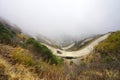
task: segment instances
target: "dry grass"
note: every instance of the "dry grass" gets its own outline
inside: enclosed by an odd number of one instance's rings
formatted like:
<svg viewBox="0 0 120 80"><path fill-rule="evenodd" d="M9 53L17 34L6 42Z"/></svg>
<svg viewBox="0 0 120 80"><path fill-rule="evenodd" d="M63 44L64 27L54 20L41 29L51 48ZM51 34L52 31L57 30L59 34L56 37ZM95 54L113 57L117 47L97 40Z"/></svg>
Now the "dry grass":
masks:
<svg viewBox="0 0 120 80"><path fill-rule="evenodd" d="M82 59L81 63L84 63L84 65L80 65L78 69L79 73L78 76L81 77L81 80L120 80L120 76L119 78L120 72L120 62L116 61L114 63L110 62L111 63L106 63L102 62L102 58L99 53L92 53L94 54L90 54Z"/></svg>
<svg viewBox="0 0 120 80"><path fill-rule="evenodd" d="M24 67L24 66L19 64L13 65L12 65L5 60L1 57L0 58L0 80L38 80L38 77L36 75L29 71L30 70Z"/></svg>
<svg viewBox="0 0 120 80"><path fill-rule="evenodd" d="M31 56L34 56L30 54L28 50L23 49L20 47L13 48L10 46L4 45L0 45L0 55L1 55L3 59L0 61L6 60L6 63L4 61L4 65L5 64L10 63L10 65L6 65L6 66L5 70L8 71L13 80L14 80L14 76L17 80L18 77L18 80L21 76L21 78L27 76L29 76L28 79L22 79L25 80L32 80L34 79L30 79L30 75L31 73L36 74L38 75L36 76L40 78L37 80L41 79L48 80L71 80L71 79L73 80L74 76L70 76L73 74L68 71L71 71L71 68L68 68L69 65L50 65L50 64L45 62L40 58L38 59L37 57L37 60ZM28 64L32 64L31 63L35 65L30 65ZM32 76L31 76L31 77L35 78ZM15 69L15 73L14 71ZM12 71L9 71L10 70ZM21 72L22 71L24 72ZM30 71L32 72L29 72Z"/></svg>
<svg viewBox="0 0 120 80"><path fill-rule="evenodd" d="M120 80L120 76L119 78L120 72L120 65L119 63L114 65L115 64L111 64L111 65L99 63L101 59L102 58L98 55L100 54L91 54L87 56L82 59L81 63L83 62L84 64L77 66L73 64L69 65L70 64L65 63L62 65L50 65L50 64L45 62L40 58L35 59L28 50L24 49L20 47L13 48L10 46L3 45L1 46L0 47L0 56L1 54L0 61L0 76L1 74L0 79L3 80L38 80L42 79L45 80ZM27 65L30 64L31 64L32 61L32 65Z"/></svg>
<svg viewBox="0 0 120 80"><path fill-rule="evenodd" d="M19 62L24 64L27 65L33 65L34 63L34 61L32 55L28 52L30 51L20 48L22 47L18 47L16 48L12 51L10 55L11 55L12 59L13 57L14 59L18 64Z"/></svg>
<svg viewBox="0 0 120 80"><path fill-rule="evenodd" d="M17 52L16 56L14 53L11 53L17 50L16 49L18 50L18 48L12 48L11 46L2 45L2 47L0 44L0 80L39 80L39 79L36 74L30 71L32 69L28 67L28 68L25 67L25 63L27 63L28 61L28 64L30 60L31 62L31 59L27 58L27 56L29 57L27 54L25 58L25 54L23 55L20 53L19 55ZM20 52L21 52L21 50L18 51ZM18 62L15 61L19 60L18 61ZM16 64L13 63L16 62ZM17 57L19 56L20 58ZM26 58L27 60L24 59ZM14 62L13 60L14 58Z"/></svg>

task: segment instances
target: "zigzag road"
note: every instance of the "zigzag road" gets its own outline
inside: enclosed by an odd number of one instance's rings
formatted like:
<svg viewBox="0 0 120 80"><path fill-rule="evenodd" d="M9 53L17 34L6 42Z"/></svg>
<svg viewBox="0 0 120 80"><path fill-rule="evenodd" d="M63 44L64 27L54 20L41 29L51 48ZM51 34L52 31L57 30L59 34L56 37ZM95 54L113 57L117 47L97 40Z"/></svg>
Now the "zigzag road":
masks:
<svg viewBox="0 0 120 80"><path fill-rule="evenodd" d="M58 49L55 48L47 45L46 44L42 44L48 47L53 53L55 55L61 57L70 57L75 58L84 56L92 52L95 46L99 44L97 43L99 43L107 38L111 33L108 33L104 35L95 40L89 44L89 45L84 48L77 51L71 51L71 52ZM58 53L58 51L59 51L59 52Z"/></svg>

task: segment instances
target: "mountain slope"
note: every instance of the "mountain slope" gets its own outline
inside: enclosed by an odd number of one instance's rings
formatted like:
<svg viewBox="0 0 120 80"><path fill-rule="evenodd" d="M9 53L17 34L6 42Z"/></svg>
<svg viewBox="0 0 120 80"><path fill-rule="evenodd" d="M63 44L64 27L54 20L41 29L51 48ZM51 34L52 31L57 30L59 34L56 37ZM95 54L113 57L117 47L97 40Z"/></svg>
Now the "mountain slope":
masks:
<svg viewBox="0 0 120 80"><path fill-rule="evenodd" d="M45 60L45 61L50 62L53 64L57 64L61 61L62 63L62 60L57 58L56 56L52 54L52 53L46 46L42 45L41 44L41 43L33 38L31 38L20 33L15 32L11 27L10 25L8 29L8 26L4 25L1 21L0 23L0 42L1 44L5 44L10 45L15 47L20 46L23 48L27 49L31 51L35 51L33 52L37 54L37 56L38 56Z"/></svg>
<svg viewBox="0 0 120 80"><path fill-rule="evenodd" d="M63 50L55 47L53 47L44 43L41 43L35 39L24 35L19 33L19 29L18 32L14 31L16 29L10 28L12 27L7 25L6 27L5 23L0 23L0 80L48 80L120 80L120 35L120 31L112 32L113 33L108 33L96 39L86 46L85 47L85 53L83 49L76 51L71 51L73 52ZM66 59L64 62L61 58L55 56L55 55L65 57L81 57L76 60L80 60L77 65L72 62L72 60L69 64Z"/></svg>
<svg viewBox="0 0 120 80"><path fill-rule="evenodd" d="M97 80L119 80L120 78L120 70L119 72L120 68L120 31L115 32L111 33L111 35L106 39L100 43L96 46L94 52L93 52L87 56L81 59L81 65L85 68L83 68L82 72L84 72L84 76L86 76L90 78L88 79L84 79L87 80L94 80L92 79Z"/></svg>
<svg viewBox="0 0 120 80"><path fill-rule="evenodd" d="M0 50L0 79L1 80L13 80L17 79L30 80L37 80L38 78L34 73L30 72L29 68L27 68L20 64L18 64L12 65L14 64L10 61L9 60L11 59L7 59L4 55L4 58L1 54L2 54ZM6 50L10 48L8 46Z"/></svg>

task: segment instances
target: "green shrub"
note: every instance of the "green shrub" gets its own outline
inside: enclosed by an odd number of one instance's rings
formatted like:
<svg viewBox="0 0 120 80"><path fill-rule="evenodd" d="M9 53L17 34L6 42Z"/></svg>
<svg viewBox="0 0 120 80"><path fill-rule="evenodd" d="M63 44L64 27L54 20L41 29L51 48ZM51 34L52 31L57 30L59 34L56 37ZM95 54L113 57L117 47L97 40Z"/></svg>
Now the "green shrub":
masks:
<svg viewBox="0 0 120 80"><path fill-rule="evenodd" d="M40 55L41 55L44 60L51 63L52 64L59 64L60 62L60 64L64 61L60 59L59 59L54 55L52 54L51 50L49 50L46 46L39 44L41 43L37 41L33 38L29 38L26 42L26 44L27 46L32 45L32 48Z"/></svg>
<svg viewBox="0 0 120 80"><path fill-rule="evenodd" d="M15 34L14 32L10 30L5 26L1 23L0 24L0 41L1 43L5 43L10 44Z"/></svg>

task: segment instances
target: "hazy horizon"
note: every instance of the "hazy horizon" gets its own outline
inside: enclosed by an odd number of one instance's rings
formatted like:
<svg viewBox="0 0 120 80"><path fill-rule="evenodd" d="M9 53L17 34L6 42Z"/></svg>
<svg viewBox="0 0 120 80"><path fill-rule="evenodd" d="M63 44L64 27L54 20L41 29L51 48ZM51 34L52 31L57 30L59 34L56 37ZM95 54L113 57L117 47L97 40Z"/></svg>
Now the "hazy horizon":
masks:
<svg viewBox="0 0 120 80"><path fill-rule="evenodd" d="M120 30L120 6L120 0L0 0L0 16L5 19L6 19L15 24L23 30L28 33L33 34L41 34L48 37L53 39L58 38L59 38L64 35L66 36L70 36L75 38L80 37L87 35L88 36L92 34L97 34L109 32L109 31Z"/></svg>

